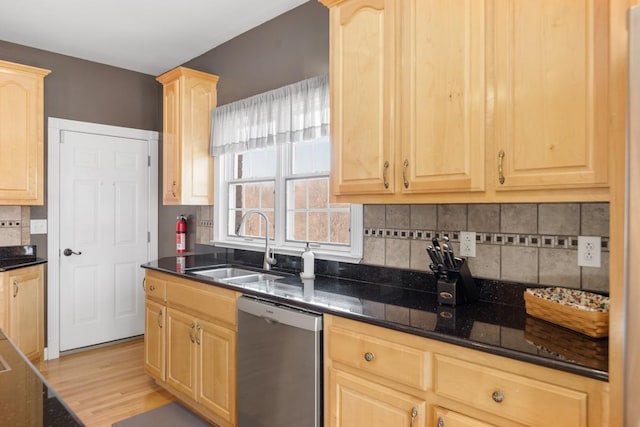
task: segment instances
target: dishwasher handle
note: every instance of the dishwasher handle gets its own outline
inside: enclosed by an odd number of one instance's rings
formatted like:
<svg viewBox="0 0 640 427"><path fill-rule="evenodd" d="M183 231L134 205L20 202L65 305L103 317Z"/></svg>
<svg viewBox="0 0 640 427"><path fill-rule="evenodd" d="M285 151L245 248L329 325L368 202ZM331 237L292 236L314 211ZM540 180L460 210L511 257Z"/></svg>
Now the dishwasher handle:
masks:
<svg viewBox="0 0 640 427"><path fill-rule="evenodd" d="M311 331L322 331L322 314L315 313L292 307L282 305L272 302L243 296L238 299L237 304L238 312L243 312L257 317L264 318L269 324L283 324Z"/></svg>

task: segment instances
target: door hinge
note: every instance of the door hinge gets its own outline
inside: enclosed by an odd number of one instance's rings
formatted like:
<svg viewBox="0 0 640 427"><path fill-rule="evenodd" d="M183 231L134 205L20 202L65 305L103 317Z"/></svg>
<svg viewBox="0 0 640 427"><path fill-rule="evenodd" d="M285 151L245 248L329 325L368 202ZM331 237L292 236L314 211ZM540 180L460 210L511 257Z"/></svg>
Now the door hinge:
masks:
<svg viewBox="0 0 640 427"><path fill-rule="evenodd" d="M148 156L148 167L152 166L151 165L151 156Z"/></svg>
<svg viewBox="0 0 640 427"><path fill-rule="evenodd" d="M151 239L150 231L148 231L147 234L147 242L150 243L150 237Z"/></svg>

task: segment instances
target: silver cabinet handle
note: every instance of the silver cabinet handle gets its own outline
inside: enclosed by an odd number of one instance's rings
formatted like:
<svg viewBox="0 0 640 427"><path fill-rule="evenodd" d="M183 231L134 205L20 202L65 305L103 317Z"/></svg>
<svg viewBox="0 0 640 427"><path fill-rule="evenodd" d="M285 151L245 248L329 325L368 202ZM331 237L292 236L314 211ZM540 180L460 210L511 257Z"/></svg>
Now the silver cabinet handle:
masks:
<svg viewBox="0 0 640 427"><path fill-rule="evenodd" d="M367 362L371 362L374 358L375 357L373 353L369 352L367 352L364 354L364 358Z"/></svg>
<svg viewBox="0 0 640 427"><path fill-rule="evenodd" d="M442 417L438 417L437 426L440 427L444 427L445 425L444 421Z"/></svg>
<svg viewBox="0 0 640 427"><path fill-rule="evenodd" d="M14 291L13 293L13 297L16 298L18 294L19 288L18 283L16 279L14 279L13 282Z"/></svg>
<svg viewBox="0 0 640 427"><path fill-rule="evenodd" d="M195 327L195 323L192 322L190 328L189 334L191 342L194 343L195 341L195 337L194 339L193 332Z"/></svg>
<svg viewBox="0 0 640 427"><path fill-rule="evenodd" d="M162 309L160 309L158 313L157 321L158 323L159 328L163 328L162 319Z"/></svg>
<svg viewBox="0 0 640 427"><path fill-rule="evenodd" d="M199 346L201 344L200 335L201 325L200 327L199 322L196 326L196 330L195 339L196 342Z"/></svg>
<svg viewBox="0 0 640 427"><path fill-rule="evenodd" d="M407 188L409 187L409 182L407 178L407 174L406 174L409 163L407 159L405 159L403 163L403 175L404 187Z"/></svg>
<svg viewBox="0 0 640 427"><path fill-rule="evenodd" d="M504 399L504 394L500 391L494 391L492 394L492 399L497 403L501 403Z"/></svg>
<svg viewBox="0 0 640 427"><path fill-rule="evenodd" d="M411 413L411 417L410 426L412 427L416 418L418 414L417 408L413 407Z"/></svg>
<svg viewBox="0 0 640 427"><path fill-rule="evenodd" d="M504 185L505 179L503 172L503 160L505 156L505 152L501 149L498 154L498 175L499 183Z"/></svg>
<svg viewBox="0 0 640 427"><path fill-rule="evenodd" d="M387 175L389 166L389 162L388 160L384 162L383 169L383 178L384 188L387 189L389 188L389 183Z"/></svg>
<svg viewBox="0 0 640 427"><path fill-rule="evenodd" d="M146 293L146 278L147 277L143 278L142 287L144 292L145 291Z"/></svg>

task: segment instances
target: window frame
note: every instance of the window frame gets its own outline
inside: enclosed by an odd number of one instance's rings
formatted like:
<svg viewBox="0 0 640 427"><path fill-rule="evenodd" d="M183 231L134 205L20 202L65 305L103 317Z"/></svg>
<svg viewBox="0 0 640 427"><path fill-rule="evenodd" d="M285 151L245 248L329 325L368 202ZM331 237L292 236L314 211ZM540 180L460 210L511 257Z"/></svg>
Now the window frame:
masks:
<svg viewBox="0 0 640 427"><path fill-rule="evenodd" d="M235 182L246 182L251 180L243 180L235 181L233 177L235 153L230 153L214 157L214 238L212 242L215 246L228 248L258 251L264 251L265 242L264 238L228 235L229 211L228 207L229 195L229 184ZM274 189L281 188L285 191L276 191L274 203L275 236L270 236L270 245L277 254L295 256L300 256L306 246L306 242L287 240L284 228L280 223L286 223L286 205L287 199L286 190L287 180L294 178L314 178L330 176L330 172L292 174L291 144L275 144L276 154L276 172ZM319 259L352 263L358 263L362 260L363 252L363 206L359 204L350 204L351 208L350 223L350 245L322 244L310 242L309 246L314 251L315 257ZM265 178L252 181L266 181L272 178Z"/></svg>

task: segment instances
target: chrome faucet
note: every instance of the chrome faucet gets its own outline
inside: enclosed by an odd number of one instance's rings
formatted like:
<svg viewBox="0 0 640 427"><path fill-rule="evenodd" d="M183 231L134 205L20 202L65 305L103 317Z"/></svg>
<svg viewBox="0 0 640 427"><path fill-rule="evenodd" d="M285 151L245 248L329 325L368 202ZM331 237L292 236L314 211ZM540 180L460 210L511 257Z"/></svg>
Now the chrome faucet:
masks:
<svg viewBox="0 0 640 427"><path fill-rule="evenodd" d="M239 224L236 229L236 235L240 236L240 231L244 223L246 218L252 214L257 214L261 216L265 221L266 232L265 243L265 249L263 265L263 270L270 270L271 265L275 265L276 263L275 254L272 248L270 250L269 237L269 232L270 226L268 217L261 211L253 209L255 210L249 210L243 215L241 220Z"/></svg>

